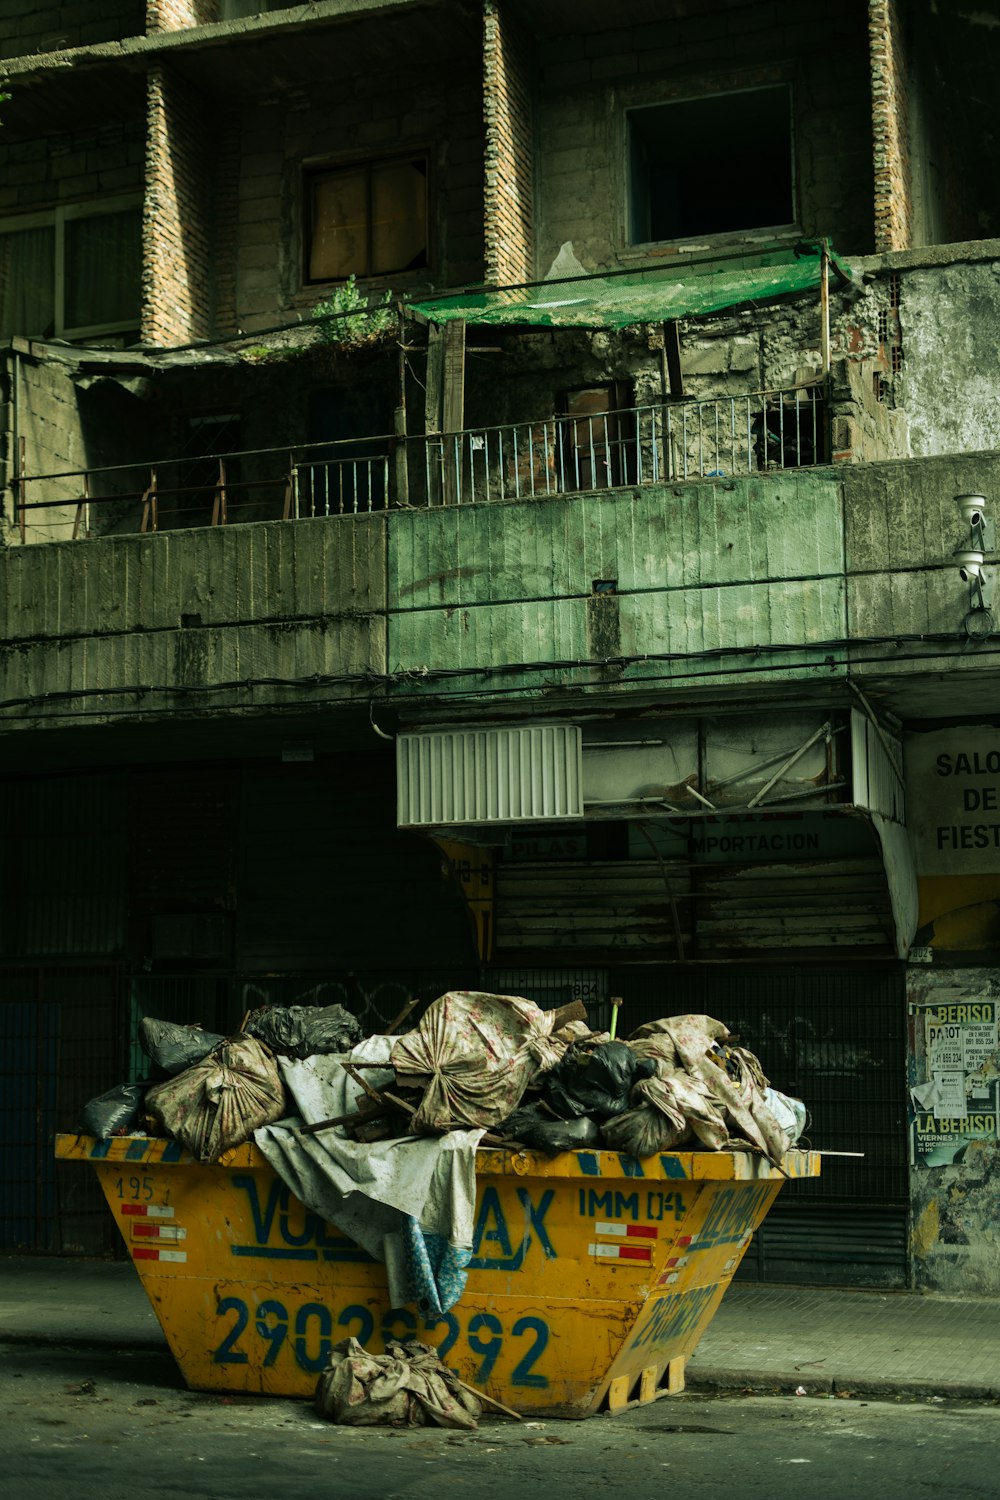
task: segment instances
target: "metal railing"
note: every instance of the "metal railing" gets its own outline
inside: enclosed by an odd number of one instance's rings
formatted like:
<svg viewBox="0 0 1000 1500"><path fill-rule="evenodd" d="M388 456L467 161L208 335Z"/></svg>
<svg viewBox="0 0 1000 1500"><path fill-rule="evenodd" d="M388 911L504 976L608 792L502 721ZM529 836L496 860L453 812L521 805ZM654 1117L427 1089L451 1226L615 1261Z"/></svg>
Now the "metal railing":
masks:
<svg viewBox="0 0 1000 1500"><path fill-rule="evenodd" d="M825 386L814 384L712 400L687 400L579 416L554 416L530 421L403 438L386 435L334 443L243 451L200 458L194 480L191 457L39 475L27 473L23 443L14 487L16 520L26 541L30 515L32 540L138 530L142 532L249 521L371 514L398 505L420 507L527 500L571 493L797 468L829 461L829 409Z"/></svg>

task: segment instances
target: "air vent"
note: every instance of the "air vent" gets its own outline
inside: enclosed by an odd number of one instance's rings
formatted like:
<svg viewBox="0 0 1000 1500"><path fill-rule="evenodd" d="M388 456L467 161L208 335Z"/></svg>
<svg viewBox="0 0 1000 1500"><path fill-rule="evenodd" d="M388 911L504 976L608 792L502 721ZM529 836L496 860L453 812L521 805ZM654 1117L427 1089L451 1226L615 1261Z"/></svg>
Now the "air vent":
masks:
<svg viewBox="0 0 1000 1500"><path fill-rule="evenodd" d="M583 818L580 726L548 725L540 727L521 726L472 730L439 730L399 735L397 741L397 821L399 827L445 827Z"/></svg>

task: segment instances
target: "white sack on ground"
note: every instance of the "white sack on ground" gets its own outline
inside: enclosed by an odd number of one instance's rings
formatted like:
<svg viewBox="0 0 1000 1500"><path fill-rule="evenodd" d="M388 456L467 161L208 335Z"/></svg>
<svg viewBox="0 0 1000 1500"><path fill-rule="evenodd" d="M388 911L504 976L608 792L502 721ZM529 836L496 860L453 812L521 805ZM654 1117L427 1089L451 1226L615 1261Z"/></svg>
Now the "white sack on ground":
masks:
<svg viewBox="0 0 1000 1500"><path fill-rule="evenodd" d="M441 1361L434 1350L416 1340L389 1343L385 1356L371 1356L353 1336L338 1343L331 1352L329 1367L320 1375L315 1400L317 1412L338 1424L362 1426L375 1425L408 1426L435 1424L452 1428L475 1429L483 1405Z"/></svg>

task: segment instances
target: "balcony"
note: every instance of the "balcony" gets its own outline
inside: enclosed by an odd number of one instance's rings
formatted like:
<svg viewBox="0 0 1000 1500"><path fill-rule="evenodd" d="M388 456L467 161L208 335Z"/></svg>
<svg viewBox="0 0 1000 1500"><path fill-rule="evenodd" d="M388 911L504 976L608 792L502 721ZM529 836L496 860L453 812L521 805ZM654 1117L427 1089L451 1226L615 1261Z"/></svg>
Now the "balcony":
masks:
<svg viewBox="0 0 1000 1500"><path fill-rule="evenodd" d="M830 406L826 382L710 400L689 400L402 438L387 434L358 440L161 459L150 463L32 474L23 451L15 482L15 518L22 543L239 523L367 514L393 509L516 502L621 488L637 488L717 477L737 477L827 463L830 457Z"/></svg>

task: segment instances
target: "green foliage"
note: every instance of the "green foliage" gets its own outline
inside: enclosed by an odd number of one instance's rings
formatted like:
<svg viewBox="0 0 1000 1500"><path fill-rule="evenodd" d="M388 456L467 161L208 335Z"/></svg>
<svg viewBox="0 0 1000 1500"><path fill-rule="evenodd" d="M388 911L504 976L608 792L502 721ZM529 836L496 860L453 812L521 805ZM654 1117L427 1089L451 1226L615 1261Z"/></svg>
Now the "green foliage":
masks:
<svg viewBox="0 0 1000 1500"><path fill-rule="evenodd" d="M394 332L397 327L397 315L393 305L393 293L387 289L381 302L372 305L356 285L356 279L353 274L327 298L314 305L313 313L321 340L330 346L357 347L376 342Z"/></svg>

